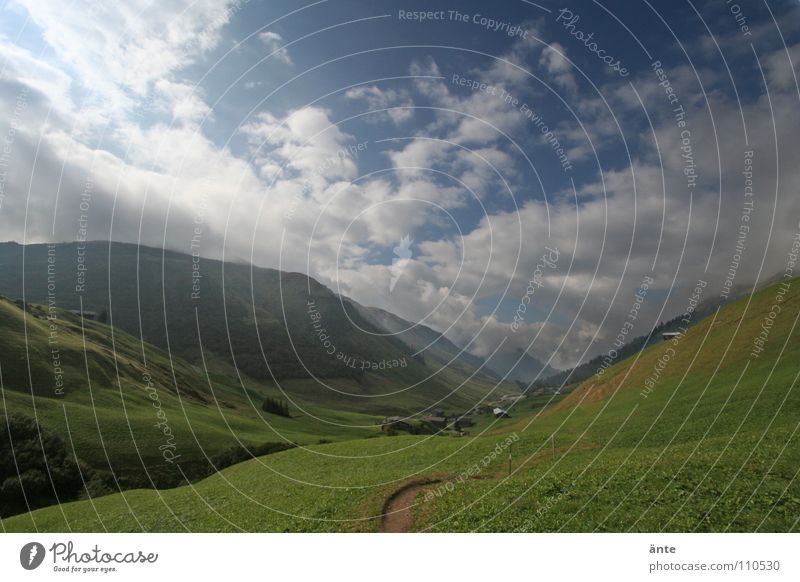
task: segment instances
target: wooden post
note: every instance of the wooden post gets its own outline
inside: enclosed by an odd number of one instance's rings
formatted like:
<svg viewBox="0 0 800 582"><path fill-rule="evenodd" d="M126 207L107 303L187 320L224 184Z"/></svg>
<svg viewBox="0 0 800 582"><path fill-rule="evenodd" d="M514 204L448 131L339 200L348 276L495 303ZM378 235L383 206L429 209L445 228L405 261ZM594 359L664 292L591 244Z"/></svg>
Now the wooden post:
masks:
<svg viewBox="0 0 800 582"><path fill-rule="evenodd" d="M508 474L510 478L511 472L511 458L512 460L511 447L513 445L509 445L508 460Z"/></svg>

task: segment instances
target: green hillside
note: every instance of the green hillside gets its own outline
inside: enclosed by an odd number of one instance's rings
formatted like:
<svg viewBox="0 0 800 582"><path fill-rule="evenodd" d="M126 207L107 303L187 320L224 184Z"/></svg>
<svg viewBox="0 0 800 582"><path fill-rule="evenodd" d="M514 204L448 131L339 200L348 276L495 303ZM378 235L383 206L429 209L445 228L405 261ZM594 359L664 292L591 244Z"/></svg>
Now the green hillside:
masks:
<svg viewBox="0 0 800 582"><path fill-rule="evenodd" d="M258 384L248 379L244 387L236 381L235 373L212 361L209 372L173 357L118 330L114 332L106 325L60 310L29 304L25 310L20 304L0 297L0 414L37 419L42 428L66 441L72 454L101 474L107 488L177 484L214 471L214 458L231 448L269 443L306 444L325 439L358 438L378 434L375 416L330 410L301 400L302 408L290 406L291 419L262 411L261 406L267 395L277 399L283 396L274 386Z"/></svg>
<svg viewBox="0 0 800 582"><path fill-rule="evenodd" d="M538 402L522 401L512 411L512 417L489 424L488 430L465 438L418 436L356 440L294 449L235 465L193 486L161 491L139 490L48 508L3 520L5 531L144 531L374 531L382 528L381 512L392 495L408 483L440 481L419 490L413 510L413 529L423 531L797 531L800 508L798 421L800 409L797 381L800 370L800 280L789 286L778 284L730 305L698 323L676 342L662 342L588 380L564 400L542 408ZM769 330L758 357L750 357L755 341L764 336L765 320ZM769 317L779 303L779 316Z"/></svg>
<svg viewBox="0 0 800 582"><path fill-rule="evenodd" d="M0 242L0 295L44 305L51 299L60 308L104 314L110 325L201 368L211 359L224 370L232 370L262 384L279 384L294 397L311 400L322 407L376 415L411 413L437 405L466 408L496 387L497 380L478 371L482 360L472 357L445 368L425 361L425 355L415 355L411 347L362 318L354 302L340 297L311 277L243 264L204 259L197 263L187 254L123 243L92 242L79 252L76 243L23 245ZM509 383L504 391L518 390Z"/></svg>

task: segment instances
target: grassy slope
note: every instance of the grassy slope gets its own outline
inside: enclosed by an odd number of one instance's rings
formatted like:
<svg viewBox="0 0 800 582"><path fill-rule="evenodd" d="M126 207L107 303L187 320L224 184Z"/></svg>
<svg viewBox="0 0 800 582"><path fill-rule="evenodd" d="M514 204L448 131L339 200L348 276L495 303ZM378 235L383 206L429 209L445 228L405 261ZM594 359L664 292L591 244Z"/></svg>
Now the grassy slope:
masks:
<svg viewBox="0 0 800 582"><path fill-rule="evenodd" d="M210 356L264 384L276 378L303 397L328 408L379 415L410 413L444 400L445 408L459 410L483 396L494 384L488 377L475 377L454 394L453 389L476 371L464 363L439 373L437 365L427 365L411 356L412 350L396 338L367 332L379 332L360 317L355 308L320 283L303 275L203 259L200 298L193 299L193 263L191 255L122 243L93 242L85 245L86 285L82 293L76 292L77 248L75 242L56 245L51 258L47 245L0 243L0 294L15 298L26 297L29 302L45 303L49 284L55 288L59 307L107 312L114 326L201 367L200 343L206 358ZM313 300L319 324L335 347L331 355L320 339L308 310L308 302ZM405 366L373 371L360 371L361 362L399 361L405 357ZM309 375L320 378L345 395L317 386ZM415 388L383 397L413 383ZM346 355L354 367L348 367L338 355ZM516 391L517 387L508 382L503 391Z"/></svg>
<svg viewBox="0 0 800 582"><path fill-rule="evenodd" d="M747 361L754 341L778 291L774 286L738 302L699 323L678 343L660 381L646 398L641 395L646 381L671 344L661 343L610 369L601 380L592 377L558 406L556 411L536 419L521 439L526 442L545 444L549 434L555 434L556 458L537 462L518 457L514 477L500 482L468 482L430 507L419 508L418 526L432 529L545 530L702 530L796 530L800 504L798 425L800 418L800 390L796 383L800 365L800 332L795 326L800 306L800 282L796 279L770 334L766 351L758 359ZM521 432L528 423L527 419L516 426Z"/></svg>
<svg viewBox="0 0 800 582"><path fill-rule="evenodd" d="M235 466L190 488L132 492L45 509L1 522L6 531L127 530L376 530L383 501L404 482L421 477L453 477L483 459L509 432L516 431L520 438L513 446L513 475L506 479L507 463L505 452L481 468L480 479L455 484L453 490L415 508L416 528L438 530L565 531L620 530L780 531L797 530L800 507L798 425L800 398L796 384L800 354L800 333L795 326L800 306L800 281L795 280L760 358L748 362L747 355L776 294L776 286L738 302L694 326L675 348L676 352L653 392L645 399L641 394L644 382L669 344L659 344L607 371L600 382L594 377L563 401L542 411L501 421L490 435L472 438L406 437L345 442L288 451ZM556 458L551 458L549 436L555 434Z"/></svg>
<svg viewBox="0 0 800 582"><path fill-rule="evenodd" d="M166 442L165 436L154 426L159 421L152 400L145 389L144 374L150 375L183 463L197 463L241 441L246 444L289 441L303 443L317 442L322 437L330 439L365 437L378 431L374 428L342 428L329 423L336 422L349 426L374 424L375 417L356 413L332 411L303 402L306 415L293 406L294 419L264 414L259 407L264 395L282 396L273 388L259 385L246 378L247 391L236 385L233 377L215 370L211 375L211 387L205 374L176 357L171 360L161 351L117 330L112 341L108 326L79 318L58 310L57 344L49 344L49 325L43 308L34 305L27 314L8 300L0 299L0 371L2 378L0 413L20 413L37 417L45 427L73 442L77 455L96 468L123 472L141 469L143 464L152 472L177 470L164 461L159 446ZM58 395L54 384L52 346L57 346L65 384L64 395ZM324 417L328 423L315 420L311 414Z"/></svg>

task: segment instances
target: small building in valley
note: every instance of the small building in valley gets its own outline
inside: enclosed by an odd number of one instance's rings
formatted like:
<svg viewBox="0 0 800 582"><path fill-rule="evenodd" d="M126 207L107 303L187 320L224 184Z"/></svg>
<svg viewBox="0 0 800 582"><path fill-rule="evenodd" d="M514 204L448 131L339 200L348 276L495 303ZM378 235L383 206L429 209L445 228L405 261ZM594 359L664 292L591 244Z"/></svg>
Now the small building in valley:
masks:
<svg viewBox="0 0 800 582"><path fill-rule="evenodd" d="M427 415L420 419L423 423L427 423L434 426L438 428L445 428L447 425L447 418L443 416Z"/></svg>
<svg viewBox="0 0 800 582"><path fill-rule="evenodd" d="M79 317L83 316L85 320L86 319L96 319L97 314L93 311L88 311L84 310L82 313L80 309L70 309L66 310L71 314Z"/></svg>
<svg viewBox="0 0 800 582"><path fill-rule="evenodd" d="M455 419L453 423L453 427L457 430L460 430L461 428L470 427L474 425L473 419L469 416L464 415Z"/></svg>

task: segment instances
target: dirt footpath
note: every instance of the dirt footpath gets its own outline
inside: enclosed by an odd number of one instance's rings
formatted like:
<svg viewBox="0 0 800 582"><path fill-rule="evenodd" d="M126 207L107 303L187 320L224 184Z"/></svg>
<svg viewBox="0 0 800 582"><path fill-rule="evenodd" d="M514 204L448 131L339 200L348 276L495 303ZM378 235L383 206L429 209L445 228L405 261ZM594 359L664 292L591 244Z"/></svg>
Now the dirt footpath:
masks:
<svg viewBox="0 0 800 582"><path fill-rule="evenodd" d="M406 533L413 531L413 522L412 509L416 496L422 491L439 481L424 481L410 483L402 487L388 498L383 509L383 519L381 532L390 533Z"/></svg>

